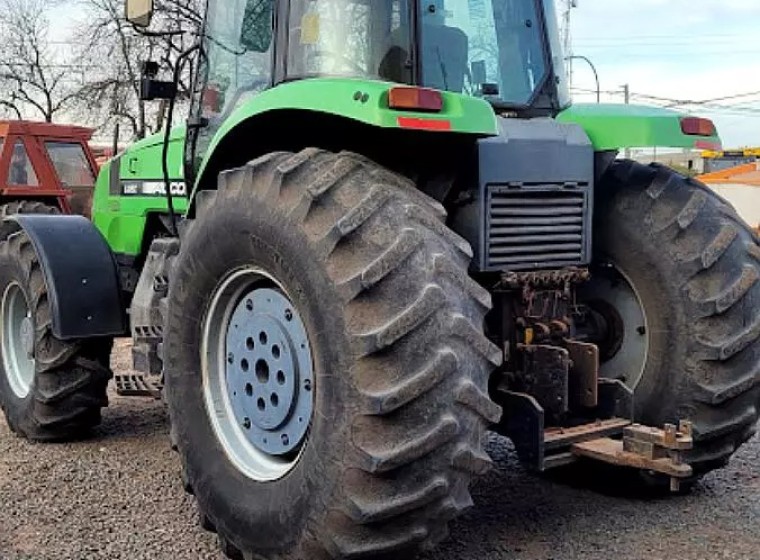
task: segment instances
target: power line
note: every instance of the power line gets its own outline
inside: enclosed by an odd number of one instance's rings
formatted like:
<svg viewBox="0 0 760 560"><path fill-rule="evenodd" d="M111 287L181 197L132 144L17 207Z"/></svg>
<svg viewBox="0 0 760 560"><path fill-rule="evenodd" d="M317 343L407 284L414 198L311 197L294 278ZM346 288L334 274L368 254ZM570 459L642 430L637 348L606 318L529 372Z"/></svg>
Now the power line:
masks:
<svg viewBox="0 0 760 560"><path fill-rule="evenodd" d="M642 93L633 93L632 97L641 99L650 100L667 103L673 106L698 106L715 109L743 110L748 112L760 114L760 108L748 106L730 105L724 105L713 102L721 99L711 100L705 100L699 101L684 99L675 99Z"/></svg>
<svg viewBox="0 0 760 560"><path fill-rule="evenodd" d="M706 40L699 38L686 38L678 36L674 36L669 40L664 40L644 39L640 40L632 39L627 37L618 41L614 41L576 40L574 44L588 46L603 47L622 48L632 46L683 46L706 45L714 46L731 45L740 45L747 44L748 41L752 41L753 37L749 36L735 36L731 38Z"/></svg>
<svg viewBox="0 0 760 560"><path fill-rule="evenodd" d="M610 49L601 48L599 49L584 49L588 56L607 59L614 58L616 61L622 58L629 59L661 59L665 58L674 59L678 59L687 58L692 59L722 57L725 58L733 58L755 56L760 55L760 49L748 50L699 51L679 52L668 51L646 52L627 52L631 50L627 48L625 53L615 52L610 52Z"/></svg>
<svg viewBox="0 0 760 560"><path fill-rule="evenodd" d="M756 91L754 92L750 92L746 93L720 97L699 101L693 102L696 104L702 103L706 103L718 101L723 101L737 99L749 97L760 96L760 91Z"/></svg>
<svg viewBox="0 0 760 560"><path fill-rule="evenodd" d="M740 94L705 100L692 100L676 99L643 93L630 92L630 99L639 100L645 102L655 104L664 108L683 107L690 107L694 106L703 108L712 112L719 112L728 114L752 117L760 117L760 106L756 107L748 105L725 105L717 103L715 101L741 98L759 94L760 92L756 92ZM595 90L573 87L572 90L584 94L596 94ZM601 92L607 95L614 96L620 96L622 92L619 90L607 90Z"/></svg>
<svg viewBox="0 0 760 560"><path fill-rule="evenodd" d="M671 34L665 35L631 35L627 34L623 36L618 35L614 36L600 36L596 35L583 38L580 38L579 41L589 41L593 40L610 41L621 41L645 39L665 39L674 38L675 36ZM706 34L700 33L698 37L699 39L716 37L735 37L736 33L710 33Z"/></svg>

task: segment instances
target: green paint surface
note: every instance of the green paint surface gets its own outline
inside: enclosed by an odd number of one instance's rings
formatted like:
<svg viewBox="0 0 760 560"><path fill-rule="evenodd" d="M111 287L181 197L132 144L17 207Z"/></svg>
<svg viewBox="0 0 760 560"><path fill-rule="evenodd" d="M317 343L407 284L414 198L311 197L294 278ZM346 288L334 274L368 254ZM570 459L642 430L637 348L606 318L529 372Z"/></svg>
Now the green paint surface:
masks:
<svg viewBox="0 0 760 560"><path fill-rule="evenodd" d="M635 105L597 104L578 104L570 107L558 115L557 121L568 123L575 123L583 127L597 151L631 148L661 147L666 148L706 148L708 143L719 147L721 142L719 136L686 136L681 129L680 119L688 115L667 109Z"/></svg>
<svg viewBox="0 0 760 560"><path fill-rule="evenodd" d="M399 117L447 121L450 126L449 132L482 136L496 135L498 131L497 118L493 109L486 101L457 93L443 92L443 110L438 113L392 110L388 108L388 92L395 85L385 82L343 78L315 78L285 83L252 97L235 109L216 132L204 157L199 178L217 148L226 136L238 126L265 113L290 109L314 111L349 119L380 128L400 128ZM168 213L166 198L160 196L130 196L111 193L111 173L118 173L121 181L161 181L163 176L161 167L163 134L159 133L133 145L117 159L104 165L97 180L93 204L93 220L115 253L137 256L142 251L145 228L150 214ZM680 119L685 115L671 110L633 105L599 105L582 104L572 106L559 114L557 121L582 125L597 151L649 147L698 148L721 145L719 137L688 136L681 132ZM169 153L169 168L172 181L182 181L186 128L178 127L172 131ZM186 197L174 196L175 208L178 213L184 213L189 205ZM113 169L115 161L119 161L119 169Z"/></svg>
<svg viewBox="0 0 760 560"><path fill-rule="evenodd" d="M498 130L496 116L490 104L484 100L461 94L441 91L443 98L443 110L438 113L393 110L388 108L388 91L399 84L361 79L339 78L313 78L284 83L254 96L235 109L218 130L211 142L200 169L200 178L216 148L235 127L252 118L271 111L292 109L314 111L351 119L369 125L384 128L399 128L399 116L450 122L450 132L488 136L497 134Z"/></svg>
<svg viewBox="0 0 760 560"><path fill-rule="evenodd" d="M161 181L163 176L162 168L163 132L136 143L123 153L120 160L112 160L102 167L97 180L93 201L93 222L106 239L113 252L133 256L139 255L142 249L144 231L150 213L168 213L168 203L164 196L136 196L114 195L110 193L110 180L112 171L118 172L122 181L140 180ZM184 174L182 165L185 139L185 127L178 127L172 131L169 153L169 170L171 178L176 181L182 180ZM174 196L175 210L179 213L185 213L188 203L186 197ZM120 168L114 171L113 166L115 161L120 161Z"/></svg>

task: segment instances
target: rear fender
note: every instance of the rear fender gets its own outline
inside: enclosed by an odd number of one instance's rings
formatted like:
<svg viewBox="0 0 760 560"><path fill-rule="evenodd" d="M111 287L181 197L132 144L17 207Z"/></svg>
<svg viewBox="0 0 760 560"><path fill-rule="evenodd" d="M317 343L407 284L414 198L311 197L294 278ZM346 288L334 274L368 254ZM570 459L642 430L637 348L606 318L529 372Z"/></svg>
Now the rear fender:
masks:
<svg viewBox="0 0 760 560"><path fill-rule="evenodd" d="M114 256L100 233L87 219L77 216L17 215L7 219L17 223L31 240L42 268L51 308L53 335L62 340L123 335L128 333L125 309L122 303L118 269Z"/></svg>
<svg viewBox="0 0 760 560"><path fill-rule="evenodd" d="M558 122L579 124L585 130L597 152L634 148L682 148L703 150L720 149L721 141L717 133L709 136L684 134L680 121L688 115L664 108L635 105L603 104L575 104L566 109L557 116Z"/></svg>

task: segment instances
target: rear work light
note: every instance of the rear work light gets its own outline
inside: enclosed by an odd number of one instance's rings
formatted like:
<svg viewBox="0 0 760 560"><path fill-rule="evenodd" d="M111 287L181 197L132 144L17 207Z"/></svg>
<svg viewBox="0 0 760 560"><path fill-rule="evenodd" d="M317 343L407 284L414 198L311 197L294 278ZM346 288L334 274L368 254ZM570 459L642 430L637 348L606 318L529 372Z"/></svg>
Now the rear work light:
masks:
<svg viewBox="0 0 760 560"><path fill-rule="evenodd" d="M681 119L681 128L683 133L687 135L700 136L712 136L716 134L716 128L714 124L711 120L697 117L686 117Z"/></svg>
<svg viewBox="0 0 760 560"><path fill-rule="evenodd" d="M405 110L431 112L440 112L443 108L443 97L440 91L426 88L410 87L394 87L389 90L389 108L396 110Z"/></svg>

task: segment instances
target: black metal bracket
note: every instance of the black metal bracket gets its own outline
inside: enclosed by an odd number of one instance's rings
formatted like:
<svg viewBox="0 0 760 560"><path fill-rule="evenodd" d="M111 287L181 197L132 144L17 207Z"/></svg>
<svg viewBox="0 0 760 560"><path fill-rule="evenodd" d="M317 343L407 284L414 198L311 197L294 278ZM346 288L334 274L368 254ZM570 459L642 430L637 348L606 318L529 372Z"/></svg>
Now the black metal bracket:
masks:
<svg viewBox="0 0 760 560"><path fill-rule="evenodd" d="M144 62L142 66L141 87L140 97L142 101L151 101L159 99L166 100L176 99L178 92L178 87L176 81L161 81L155 79L159 71L159 63L149 60Z"/></svg>
<svg viewBox="0 0 760 560"><path fill-rule="evenodd" d="M144 75L141 79L141 101L166 100L170 100L176 98L178 91L177 84L169 81L161 81L150 78Z"/></svg>
<svg viewBox="0 0 760 560"><path fill-rule="evenodd" d="M536 399L528 394L510 391L504 383L496 389L494 397L497 403L503 407L504 413L496 431L511 439L518 453L520 460L529 468L540 472L575 461L575 457L570 450L571 446L579 442L610 436L622 436L624 428L633 422L633 392L619 380L599 379L598 390L598 406L589 412L589 420L564 428L545 428L545 411Z"/></svg>

